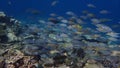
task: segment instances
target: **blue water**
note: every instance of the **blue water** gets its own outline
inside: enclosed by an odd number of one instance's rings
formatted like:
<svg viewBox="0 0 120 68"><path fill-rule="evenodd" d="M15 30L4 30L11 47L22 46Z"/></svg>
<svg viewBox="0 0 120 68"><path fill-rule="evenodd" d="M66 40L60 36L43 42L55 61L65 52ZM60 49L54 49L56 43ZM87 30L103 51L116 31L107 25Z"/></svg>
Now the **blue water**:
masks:
<svg viewBox="0 0 120 68"><path fill-rule="evenodd" d="M32 67L43 65L42 66L47 63L51 66L53 67L61 65L61 62L65 63L66 66L66 59L67 59L67 65L73 68L75 68L79 64L83 66L87 64L90 64L95 65L93 67L97 65L102 66L110 65L106 68L117 68L119 64L120 67L119 59L120 47L120 34L114 38L108 36L107 33L113 32L118 33L120 33L120 0L0 0L0 12L5 12L9 19L9 15L16 19L15 20L14 23L16 23L15 26L10 27L5 24L14 24L8 21L6 22L1 22L0 20L0 27L2 27L0 33L0 44L0 49L1 47L0 54L0 58L2 57L0 64L2 64L0 67L5 66L3 67L7 67L7 65L14 66L17 68L21 65L24 66L33 66L28 64L36 64ZM96 30L96 24L92 22L91 21L92 18L87 18L87 20L83 19L85 23L84 25L80 23L80 27L77 21L83 13L81 11L86 10L90 12L90 13L94 13L97 19L105 18L110 19L112 20L104 23L100 23L108 26L112 28L107 31L107 28L102 27L104 28L102 29L106 29L107 32L100 30ZM69 11L76 13L72 16L76 18L75 14L79 18L75 19L74 23L70 23L68 22L61 25L61 20L57 20L57 25L56 22L51 21L48 22L48 18L52 18L49 14L54 13L67 19L72 22L72 21L67 17L71 15L68 15L65 13ZM102 10L106 10L111 13L105 14L100 14L101 9ZM87 6L88 4L92 4L96 6L96 8L92 8ZM17 19L23 23L22 26L15 22ZM50 5L55 1L59 1L54 6ZM22 55L22 59L13 59L13 60L10 58L19 58L20 55ZM45 20L45 23L43 23L37 22L40 20ZM5 61L15 61L15 63L10 62L10 64ZM26 54L32 56L28 58L27 58ZM13 37L15 33L18 37ZM25 65L20 63L24 61ZM25 54L23 58L22 53ZM61 57L65 57L64 56L68 58L61 58ZM58 61L54 60L55 59L57 59L58 57ZM114 51L115 49L115 57L114 55ZM4 44L1 45L1 43L6 43ZM98 65L97 64L93 64L98 62ZM118 56L117 54L116 50L117 52L118 50ZM96 34L96 38L94 38L95 36ZM15 50L15 54L13 53ZM4 19L7 20L7 18ZM83 28L83 30L80 29ZM76 24L74 25L71 24ZM87 27L88 29L85 28ZM9 46L10 48L8 49ZM21 53L19 54L16 53ZM45 60L47 59L48 61ZM113 67L110 66L115 66ZM56 17L55 20L56 21ZM10 38L10 42L9 41ZM9 44L10 43L10 47Z"/></svg>
<svg viewBox="0 0 120 68"><path fill-rule="evenodd" d="M108 18L112 19L112 21L107 23L104 23L110 26L118 24L119 26L118 22L120 21L120 0L57 0L58 2L55 6L51 6L51 3L56 0L0 0L0 11L4 11L6 14L14 17L17 18L22 21L26 21L27 23L31 22L31 18L32 20L32 22L37 22L37 20L41 18L45 19L43 18L48 18L50 13L55 13L61 16L65 16L65 14L67 11L71 11L78 15L79 16L80 16L82 11L85 10L87 10L94 13L99 17L104 18ZM31 14L26 12L28 9L32 9L39 10L40 12L40 14L36 15ZM109 14L103 15L99 14L99 11L104 10L104 9L109 11L111 13ZM94 9L87 7L87 4L90 4L88 3L93 4L97 7ZM117 28L113 28L116 32L120 32L120 30Z"/></svg>

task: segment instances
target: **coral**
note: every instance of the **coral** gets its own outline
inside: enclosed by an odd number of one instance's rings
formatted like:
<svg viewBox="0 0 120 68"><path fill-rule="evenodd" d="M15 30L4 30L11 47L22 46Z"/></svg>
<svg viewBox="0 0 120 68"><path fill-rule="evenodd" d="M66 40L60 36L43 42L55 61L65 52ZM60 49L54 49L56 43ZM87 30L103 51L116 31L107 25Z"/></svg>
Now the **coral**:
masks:
<svg viewBox="0 0 120 68"><path fill-rule="evenodd" d="M2 17L6 16L5 13L0 11L0 17Z"/></svg>
<svg viewBox="0 0 120 68"><path fill-rule="evenodd" d="M21 23L17 20L5 15L4 12L0 12L0 38L1 42L0 40L1 43L5 43L14 41L18 40L16 35L18 35L20 28L19 29L20 24L18 23Z"/></svg>

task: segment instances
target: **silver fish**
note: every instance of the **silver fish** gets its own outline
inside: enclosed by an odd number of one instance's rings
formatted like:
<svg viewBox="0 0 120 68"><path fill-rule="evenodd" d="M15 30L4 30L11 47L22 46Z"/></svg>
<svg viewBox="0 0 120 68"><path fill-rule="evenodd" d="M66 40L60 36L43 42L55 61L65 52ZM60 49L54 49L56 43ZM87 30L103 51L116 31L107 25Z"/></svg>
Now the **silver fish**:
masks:
<svg viewBox="0 0 120 68"><path fill-rule="evenodd" d="M97 28L96 29L101 32L113 32L113 30L108 26L101 24L96 24Z"/></svg>

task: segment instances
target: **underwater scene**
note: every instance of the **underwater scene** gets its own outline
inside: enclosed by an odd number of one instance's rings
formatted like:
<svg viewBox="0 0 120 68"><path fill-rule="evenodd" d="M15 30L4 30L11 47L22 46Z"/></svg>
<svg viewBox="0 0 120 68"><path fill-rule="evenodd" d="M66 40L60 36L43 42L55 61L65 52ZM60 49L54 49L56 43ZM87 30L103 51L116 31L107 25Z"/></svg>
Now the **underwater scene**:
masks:
<svg viewBox="0 0 120 68"><path fill-rule="evenodd" d="M120 68L120 0L0 0L0 68Z"/></svg>

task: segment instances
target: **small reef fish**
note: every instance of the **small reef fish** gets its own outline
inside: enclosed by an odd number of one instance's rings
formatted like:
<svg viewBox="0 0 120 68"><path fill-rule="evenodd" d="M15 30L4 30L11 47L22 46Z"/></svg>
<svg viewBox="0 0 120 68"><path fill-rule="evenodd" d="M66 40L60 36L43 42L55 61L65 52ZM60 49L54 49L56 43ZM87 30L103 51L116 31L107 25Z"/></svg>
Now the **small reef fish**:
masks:
<svg viewBox="0 0 120 68"><path fill-rule="evenodd" d="M96 29L101 32L113 32L111 28L108 26L101 24L96 24L97 28Z"/></svg>
<svg viewBox="0 0 120 68"><path fill-rule="evenodd" d="M96 17L95 14L91 13L89 13L88 12L87 17L94 18Z"/></svg>
<svg viewBox="0 0 120 68"><path fill-rule="evenodd" d="M54 17L57 16L55 13L51 13L50 16Z"/></svg>
<svg viewBox="0 0 120 68"><path fill-rule="evenodd" d="M74 16L75 14L71 11L66 12L67 15L71 15Z"/></svg>
<svg viewBox="0 0 120 68"><path fill-rule="evenodd" d="M112 21L112 19L104 18L100 18L102 19L99 19L101 23L108 22Z"/></svg>
<svg viewBox="0 0 120 68"><path fill-rule="evenodd" d="M41 12L40 11L36 9L30 9L32 8L28 9L27 8L26 12L29 13L36 15L39 15Z"/></svg>
<svg viewBox="0 0 120 68"><path fill-rule="evenodd" d="M88 14L90 12L86 10L83 10L82 13L84 14Z"/></svg>
<svg viewBox="0 0 120 68"><path fill-rule="evenodd" d="M101 9L100 14L106 14L110 13L110 12L106 10L102 10Z"/></svg>
<svg viewBox="0 0 120 68"><path fill-rule="evenodd" d="M96 6L92 4L87 4L88 7L92 8L96 8Z"/></svg>
<svg viewBox="0 0 120 68"><path fill-rule="evenodd" d="M54 18L48 18L49 21L55 24L59 23L60 21Z"/></svg>
<svg viewBox="0 0 120 68"><path fill-rule="evenodd" d="M92 23L100 23L100 20L96 18L92 18L94 19L91 19Z"/></svg>
<svg viewBox="0 0 120 68"><path fill-rule="evenodd" d="M109 37L108 40L113 41L118 41L118 39L113 37Z"/></svg>
<svg viewBox="0 0 120 68"><path fill-rule="evenodd" d="M51 6L55 6L59 1L56 0L52 2L51 5Z"/></svg>
<svg viewBox="0 0 120 68"><path fill-rule="evenodd" d="M43 20L38 20L39 23L47 23Z"/></svg>
<svg viewBox="0 0 120 68"><path fill-rule="evenodd" d="M98 23L103 23L111 21L111 19L103 18L100 19L94 18L90 20L93 21L91 22L95 24Z"/></svg>
<svg viewBox="0 0 120 68"><path fill-rule="evenodd" d="M60 20L64 19L64 17L60 16L58 16L57 19Z"/></svg>
<svg viewBox="0 0 120 68"><path fill-rule="evenodd" d="M115 38L119 37L120 34L118 33L113 32L110 32L106 34L112 37L116 37Z"/></svg>

